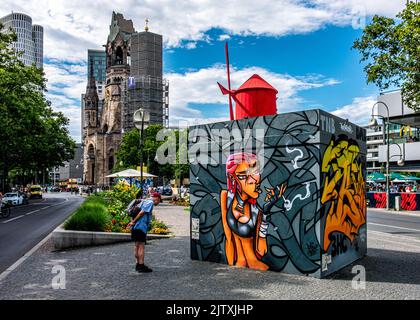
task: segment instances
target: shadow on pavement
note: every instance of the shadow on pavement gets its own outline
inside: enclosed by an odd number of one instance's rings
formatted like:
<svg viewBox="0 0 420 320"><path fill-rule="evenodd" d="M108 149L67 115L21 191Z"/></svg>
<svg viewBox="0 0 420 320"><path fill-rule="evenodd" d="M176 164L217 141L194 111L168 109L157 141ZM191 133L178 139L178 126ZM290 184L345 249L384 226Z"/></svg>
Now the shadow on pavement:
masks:
<svg viewBox="0 0 420 320"><path fill-rule="evenodd" d="M358 265L364 266L366 270L366 278L367 282L389 283L412 284L420 284L420 275L419 271L420 261L420 253L412 252L389 250L374 248L369 248L367 256L342 269L336 273L328 277L327 279L345 280L352 280L355 275L351 271L353 266Z"/></svg>

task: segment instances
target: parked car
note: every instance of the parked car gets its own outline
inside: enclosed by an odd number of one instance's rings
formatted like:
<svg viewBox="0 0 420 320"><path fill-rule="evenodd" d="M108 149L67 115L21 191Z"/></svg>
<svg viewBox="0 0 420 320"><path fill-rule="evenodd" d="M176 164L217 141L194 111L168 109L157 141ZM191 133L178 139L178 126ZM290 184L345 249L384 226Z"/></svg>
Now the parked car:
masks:
<svg viewBox="0 0 420 320"><path fill-rule="evenodd" d="M42 199L42 189L40 185L34 185L30 187L29 192L29 196L31 199L36 198Z"/></svg>
<svg viewBox="0 0 420 320"><path fill-rule="evenodd" d="M51 186L49 190L51 192L60 192L61 190L59 186Z"/></svg>
<svg viewBox="0 0 420 320"><path fill-rule="evenodd" d="M157 192L164 196L172 196L173 192L171 187L169 186L159 186L161 187L157 187Z"/></svg>
<svg viewBox="0 0 420 320"><path fill-rule="evenodd" d="M18 192L12 192L4 194L2 201L10 204L15 206L18 205L26 204L28 203L28 199L22 193Z"/></svg>
<svg viewBox="0 0 420 320"><path fill-rule="evenodd" d="M29 202L28 194L24 192L19 192L19 194L23 196L23 204L28 204Z"/></svg>

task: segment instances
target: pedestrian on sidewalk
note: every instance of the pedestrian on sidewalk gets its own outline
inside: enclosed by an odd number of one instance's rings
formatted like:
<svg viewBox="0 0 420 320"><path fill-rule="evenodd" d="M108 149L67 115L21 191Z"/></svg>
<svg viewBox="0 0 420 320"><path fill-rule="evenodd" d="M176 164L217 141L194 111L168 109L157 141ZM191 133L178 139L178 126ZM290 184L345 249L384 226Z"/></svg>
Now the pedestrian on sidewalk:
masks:
<svg viewBox="0 0 420 320"><path fill-rule="evenodd" d="M135 270L139 272L152 272L152 270L144 264L144 253L146 241L147 232L149 228L150 224L152 220L152 214L154 206L157 206L160 202L160 195L157 193L153 193L151 197L142 201L139 205L139 212L132 220L127 226L132 228L131 233L131 238L135 243L135 251L136 265ZM136 198L141 197L141 194Z"/></svg>

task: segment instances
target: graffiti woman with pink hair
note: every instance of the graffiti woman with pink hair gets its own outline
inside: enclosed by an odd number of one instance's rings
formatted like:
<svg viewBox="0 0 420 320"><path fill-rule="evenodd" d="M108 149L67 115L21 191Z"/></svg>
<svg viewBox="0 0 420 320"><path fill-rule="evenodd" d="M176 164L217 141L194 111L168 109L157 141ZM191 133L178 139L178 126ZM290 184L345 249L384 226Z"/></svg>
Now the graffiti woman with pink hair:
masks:
<svg viewBox="0 0 420 320"><path fill-rule="evenodd" d="M243 267L247 267L260 270L266 270L270 267L261 260L267 252L267 235L271 211L274 204L280 200L286 188L285 184L273 189L268 189L263 208L258 207L257 200L262 191L260 190L261 176L257 156L250 153L237 153L229 156L226 165L226 170L228 190L221 190L221 202L222 220L224 232L226 238L225 245L225 253L228 264Z"/></svg>

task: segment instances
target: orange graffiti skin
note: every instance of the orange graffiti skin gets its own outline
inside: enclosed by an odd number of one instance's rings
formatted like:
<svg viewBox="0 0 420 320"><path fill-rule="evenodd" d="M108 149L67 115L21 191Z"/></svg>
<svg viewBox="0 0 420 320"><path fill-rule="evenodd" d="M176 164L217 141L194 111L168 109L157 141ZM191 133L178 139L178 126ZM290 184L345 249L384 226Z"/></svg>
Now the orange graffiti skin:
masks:
<svg viewBox="0 0 420 320"><path fill-rule="evenodd" d="M323 157L322 172L327 174L322 196L321 203L324 205L331 201L331 205L327 215L324 233L324 250L327 251L331 241L328 236L333 232L340 232L353 241L358 234L360 227L366 223L366 212L365 183L362 170L362 163L358 164L356 159L360 151L358 146L347 141L343 140L337 142L331 141Z"/></svg>
<svg viewBox="0 0 420 320"><path fill-rule="evenodd" d="M225 247L226 260L229 265L240 267L247 267L259 270L265 270L270 269L268 265L261 261L267 252L267 236L264 225L264 216L267 212L264 213L257 205L257 199L263 191L260 189L261 177L256 156L251 154L235 154L228 158L227 170L229 190L222 190L220 195L222 216L222 221L224 233L226 238ZM279 201L287 187L283 185L275 189L267 189L267 194L265 200L266 203ZM229 204L229 191L233 196ZM246 231L239 232L239 227Z"/></svg>

